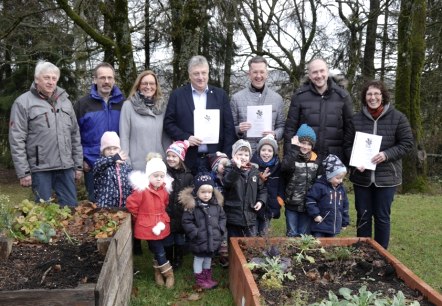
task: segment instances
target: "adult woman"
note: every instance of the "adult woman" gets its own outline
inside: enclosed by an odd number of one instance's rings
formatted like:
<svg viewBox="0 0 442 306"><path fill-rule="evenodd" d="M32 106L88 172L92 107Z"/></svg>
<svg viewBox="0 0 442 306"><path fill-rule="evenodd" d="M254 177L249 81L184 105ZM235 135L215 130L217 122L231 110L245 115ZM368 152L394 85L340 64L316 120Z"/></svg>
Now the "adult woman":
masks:
<svg viewBox="0 0 442 306"><path fill-rule="evenodd" d="M163 121L166 104L162 94L158 79L154 72L147 70L139 74L130 92L128 100L124 104L121 111L120 122L120 131L121 147L123 151L127 153L130 162L134 170L144 171L146 163L145 158L149 152L158 152L165 158L165 150L171 143L168 137L163 131Z"/></svg>
<svg viewBox="0 0 442 306"><path fill-rule="evenodd" d="M357 237L372 237L372 222L374 218L374 239L385 248L388 248L390 233L390 215L396 187L402 183L402 164L401 160L411 149L413 145L413 138L411 128L406 116L391 105L389 94L384 84L380 81L371 80L363 88L361 94L362 110L353 116L350 127L344 138L344 148L348 158L350 157L356 131L358 131L382 136L380 151L371 160L376 166L376 170L367 170L363 167L352 168L350 172L350 181L354 184L355 202L357 213Z"/></svg>

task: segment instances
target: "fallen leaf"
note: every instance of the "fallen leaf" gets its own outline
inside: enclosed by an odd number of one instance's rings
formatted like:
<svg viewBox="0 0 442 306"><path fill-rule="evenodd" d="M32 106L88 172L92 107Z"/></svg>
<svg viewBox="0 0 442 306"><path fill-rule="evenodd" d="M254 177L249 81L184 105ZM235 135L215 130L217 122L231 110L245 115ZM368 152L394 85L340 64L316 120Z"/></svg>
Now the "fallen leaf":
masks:
<svg viewBox="0 0 442 306"><path fill-rule="evenodd" d="M201 296L197 293L193 293L189 295L187 299L187 300L192 301L196 301L201 299Z"/></svg>

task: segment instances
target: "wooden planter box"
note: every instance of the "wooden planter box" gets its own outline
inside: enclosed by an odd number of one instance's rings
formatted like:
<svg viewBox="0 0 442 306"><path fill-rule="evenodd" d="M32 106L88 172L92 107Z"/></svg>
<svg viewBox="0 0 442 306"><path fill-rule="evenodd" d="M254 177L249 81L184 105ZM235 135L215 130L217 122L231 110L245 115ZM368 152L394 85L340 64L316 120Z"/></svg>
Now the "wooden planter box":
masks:
<svg viewBox="0 0 442 306"><path fill-rule="evenodd" d="M229 285L235 304L243 306L255 306L260 305L260 293L252 274L250 270L244 266L247 262L239 245L239 240L253 241L253 245L264 246L266 241L276 242L287 238L269 238L265 240L264 238L252 237L254 238L231 238L229 249ZM432 303L436 305L442 305L442 295L427 284L417 276L390 253L383 248L376 242L370 238L320 238L321 242L323 246L335 245L336 246L346 246L351 245L359 241L363 241L367 242L381 254L395 268L397 276L403 280L408 287L418 291Z"/></svg>
<svg viewBox="0 0 442 306"><path fill-rule="evenodd" d="M54 306L58 305L69 306L89 306L128 305L132 289L133 275L132 246L132 228L130 215L128 215L112 239L110 239L105 258L98 280L96 284L91 283L77 286L77 288L67 289L41 289L6 291L0 291L0 305L41 306ZM102 241L97 244L103 244Z"/></svg>

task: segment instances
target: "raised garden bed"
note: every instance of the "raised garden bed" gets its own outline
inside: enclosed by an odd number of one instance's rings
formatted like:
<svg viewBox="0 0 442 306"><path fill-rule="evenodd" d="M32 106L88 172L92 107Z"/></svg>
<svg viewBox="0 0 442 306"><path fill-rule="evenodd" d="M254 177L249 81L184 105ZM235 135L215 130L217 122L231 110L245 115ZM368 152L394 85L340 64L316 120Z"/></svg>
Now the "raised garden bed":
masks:
<svg viewBox="0 0 442 306"><path fill-rule="evenodd" d="M29 244L22 242L12 245L12 253L8 259L0 260L0 266L12 264L12 260L21 256L21 262L26 264L27 259L29 263L29 270L36 269L37 282L31 280L32 276L23 277L23 283L35 284L28 288L24 287L19 290L4 290L0 284L0 305L30 305L34 306L61 305L76 305L80 306L93 305L128 305L132 288L133 274L132 251L132 233L130 215L127 213L127 217L123 220L114 236L110 238L86 239L74 246L66 241L60 240L48 245L42 244ZM66 259L70 257L73 265L78 267L67 275L62 274L68 269ZM35 265L35 261L43 259L44 263ZM8 248L8 243L4 241L4 245ZM55 250L57 246L62 250ZM71 285L68 278L72 278ZM62 280L55 278L61 276Z"/></svg>
<svg viewBox="0 0 442 306"><path fill-rule="evenodd" d="M343 287L352 289L355 294L365 284L370 292L392 292L396 294L399 290L404 292L405 296L419 301L420 305L442 305L442 295L430 287L392 255L373 240L368 238L325 238L319 239L322 247L328 251L330 246L344 247L351 246L350 250L359 256L371 256L361 261L341 259L338 270L327 270L333 266L332 259L321 260L319 253L305 253L303 259L299 263L288 250L292 248L293 242L288 238L230 238L229 258L229 277L230 289L236 305L273 305L290 304L302 305L299 301L311 303L318 302L328 297L329 289L338 295L338 290ZM286 256L292 259L292 266L289 270L294 277L293 281L285 278L281 284L289 289L276 289L262 288L262 277L263 271L256 269L252 272L247 264L254 257L264 257L261 252L268 250L271 246L276 246L281 252L280 257ZM314 257L318 266L306 260L308 256ZM369 252L370 248L374 254L361 255L361 252ZM314 288L320 291L311 293L306 291ZM364 270L361 278L357 274L358 270ZM351 261L350 268L346 267L347 261ZM294 270L301 270L299 274ZM382 288L375 288L378 284ZM310 297L316 298L313 302Z"/></svg>

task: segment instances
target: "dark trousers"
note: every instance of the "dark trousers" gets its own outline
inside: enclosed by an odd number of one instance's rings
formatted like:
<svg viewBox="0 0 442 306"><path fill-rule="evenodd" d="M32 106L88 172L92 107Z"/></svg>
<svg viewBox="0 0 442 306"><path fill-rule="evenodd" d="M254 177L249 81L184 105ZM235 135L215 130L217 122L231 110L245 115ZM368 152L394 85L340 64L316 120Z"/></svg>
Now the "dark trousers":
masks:
<svg viewBox="0 0 442 306"><path fill-rule="evenodd" d="M248 226L242 227L244 226L227 225L227 229L228 237L254 237L257 235L257 231L256 226Z"/></svg>
<svg viewBox="0 0 442 306"><path fill-rule="evenodd" d="M391 207L394 197L396 191L396 187L377 187L372 184L368 187L363 187L354 185L355 201L355 205L357 213L357 237L372 237L372 224L374 220L374 240L386 249L388 247L390 235L390 221Z"/></svg>
<svg viewBox="0 0 442 306"><path fill-rule="evenodd" d="M160 266L164 264L168 261L166 257L166 255L164 247L164 239L162 240L148 240L148 246L149 250L153 253L154 257L158 264Z"/></svg>

